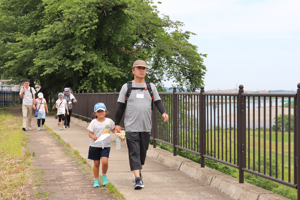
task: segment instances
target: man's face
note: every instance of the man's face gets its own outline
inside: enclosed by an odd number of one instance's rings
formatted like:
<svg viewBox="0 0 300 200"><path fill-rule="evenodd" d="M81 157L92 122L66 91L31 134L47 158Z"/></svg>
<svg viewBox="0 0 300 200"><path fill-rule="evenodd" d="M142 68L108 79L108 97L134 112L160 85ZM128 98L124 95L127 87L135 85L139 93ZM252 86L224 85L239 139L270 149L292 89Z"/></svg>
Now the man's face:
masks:
<svg viewBox="0 0 300 200"><path fill-rule="evenodd" d="M132 73L133 73L135 77L140 78L145 78L147 70L147 68L142 66L137 66L132 69Z"/></svg>
<svg viewBox="0 0 300 200"><path fill-rule="evenodd" d="M24 82L24 85L27 89L29 86L29 82Z"/></svg>

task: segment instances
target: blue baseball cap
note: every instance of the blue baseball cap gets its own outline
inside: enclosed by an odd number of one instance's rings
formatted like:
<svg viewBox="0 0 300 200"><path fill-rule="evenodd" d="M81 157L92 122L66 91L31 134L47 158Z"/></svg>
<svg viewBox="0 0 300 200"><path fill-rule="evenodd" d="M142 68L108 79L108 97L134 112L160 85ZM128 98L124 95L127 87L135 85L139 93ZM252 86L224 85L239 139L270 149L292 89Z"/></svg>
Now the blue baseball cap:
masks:
<svg viewBox="0 0 300 200"><path fill-rule="evenodd" d="M94 108L94 112L98 112L96 111L101 110L106 111L106 107L104 103L99 103L95 104Z"/></svg>

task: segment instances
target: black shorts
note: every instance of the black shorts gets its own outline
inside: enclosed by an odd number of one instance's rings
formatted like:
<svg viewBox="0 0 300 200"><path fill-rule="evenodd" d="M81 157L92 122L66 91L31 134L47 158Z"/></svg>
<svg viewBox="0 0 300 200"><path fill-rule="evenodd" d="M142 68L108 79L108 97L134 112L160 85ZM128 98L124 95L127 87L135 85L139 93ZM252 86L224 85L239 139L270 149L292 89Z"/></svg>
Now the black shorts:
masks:
<svg viewBox="0 0 300 200"><path fill-rule="evenodd" d="M99 160L102 158L100 157L105 157L109 158L110 148L111 147L106 147L103 149L98 147L94 147L90 146L89 149L88 159L95 160Z"/></svg>
<svg viewBox="0 0 300 200"><path fill-rule="evenodd" d="M129 156L129 160L131 171L134 170L142 169L142 165L144 165L145 164L146 156L149 144L150 136L151 133L149 132L126 132L126 138Z"/></svg>

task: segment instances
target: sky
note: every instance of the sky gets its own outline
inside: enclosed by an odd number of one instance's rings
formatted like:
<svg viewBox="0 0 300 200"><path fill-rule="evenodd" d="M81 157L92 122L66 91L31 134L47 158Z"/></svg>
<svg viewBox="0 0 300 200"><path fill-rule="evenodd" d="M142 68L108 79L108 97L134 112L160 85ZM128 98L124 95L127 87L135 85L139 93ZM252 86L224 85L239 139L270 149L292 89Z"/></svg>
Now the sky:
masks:
<svg viewBox="0 0 300 200"><path fill-rule="evenodd" d="M205 90L222 90L238 88L240 84L244 85L244 89L253 91L260 90L297 90L297 85L300 81L300 0L183 0L160 0L161 4L154 1L161 14L168 15L172 21L180 21L185 24L181 29L184 31L190 31L196 34L190 38L189 42L198 47L198 53L208 54L204 61L207 71L204 78ZM164 84L169 87L173 85L170 81Z"/></svg>

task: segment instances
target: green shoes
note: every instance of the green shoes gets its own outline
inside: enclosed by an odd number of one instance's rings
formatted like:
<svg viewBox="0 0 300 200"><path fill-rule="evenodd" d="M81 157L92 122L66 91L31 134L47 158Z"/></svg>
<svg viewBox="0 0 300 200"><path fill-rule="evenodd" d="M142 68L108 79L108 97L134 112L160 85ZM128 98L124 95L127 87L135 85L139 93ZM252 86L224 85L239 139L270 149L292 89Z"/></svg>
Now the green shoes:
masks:
<svg viewBox="0 0 300 200"><path fill-rule="evenodd" d="M102 175L102 182L103 186L104 186L110 182L107 180L107 176L106 175Z"/></svg>
<svg viewBox="0 0 300 200"><path fill-rule="evenodd" d="M98 178L97 180L94 180L94 184L93 187L100 187Z"/></svg>

